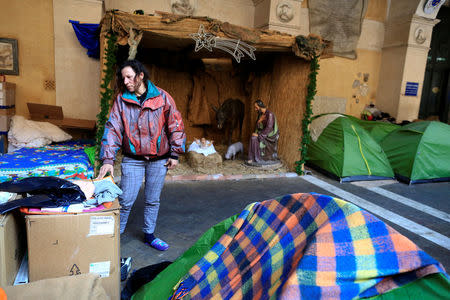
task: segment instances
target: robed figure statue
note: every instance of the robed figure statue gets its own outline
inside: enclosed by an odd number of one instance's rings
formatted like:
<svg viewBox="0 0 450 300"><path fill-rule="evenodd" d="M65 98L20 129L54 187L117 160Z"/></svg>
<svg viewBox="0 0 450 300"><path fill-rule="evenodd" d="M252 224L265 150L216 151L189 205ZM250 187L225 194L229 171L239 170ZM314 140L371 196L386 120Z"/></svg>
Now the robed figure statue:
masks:
<svg viewBox="0 0 450 300"><path fill-rule="evenodd" d="M266 165L279 163L277 151L278 146L279 132L275 115L271 112L261 100L256 100L254 103L254 107L258 114L255 131L250 138L248 157L247 165Z"/></svg>

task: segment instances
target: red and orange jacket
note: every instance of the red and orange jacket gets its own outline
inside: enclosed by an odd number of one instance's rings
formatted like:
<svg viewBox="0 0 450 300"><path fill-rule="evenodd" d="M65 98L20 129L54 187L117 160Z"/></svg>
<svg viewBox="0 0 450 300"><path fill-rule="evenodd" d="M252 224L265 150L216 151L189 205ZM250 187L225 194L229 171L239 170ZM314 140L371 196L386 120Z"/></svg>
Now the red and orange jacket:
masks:
<svg viewBox="0 0 450 300"><path fill-rule="evenodd" d="M173 99L167 92L148 81L147 93L142 105L134 93L127 92L119 94L112 107L109 119L106 123L101 146L100 157L104 164L113 164L117 151L121 147L124 155L141 156L151 160L160 157L165 157L178 158L178 155L185 152L185 148L186 136L184 130L184 125L180 114Z"/></svg>

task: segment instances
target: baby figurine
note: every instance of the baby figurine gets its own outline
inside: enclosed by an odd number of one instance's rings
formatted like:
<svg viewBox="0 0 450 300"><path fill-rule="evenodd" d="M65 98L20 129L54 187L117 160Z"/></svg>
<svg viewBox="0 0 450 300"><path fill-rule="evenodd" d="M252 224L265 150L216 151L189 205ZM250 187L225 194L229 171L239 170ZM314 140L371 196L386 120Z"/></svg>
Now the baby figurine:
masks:
<svg viewBox="0 0 450 300"><path fill-rule="evenodd" d="M204 149L210 146L211 146L213 141L206 140L203 136L203 138L201 138L200 143L200 147Z"/></svg>
<svg viewBox="0 0 450 300"><path fill-rule="evenodd" d="M208 156L208 155L216 153L216 149L215 151L213 144L213 141L207 140L204 138L199 139L195 137L193 143L189 146L188 151L188 152L192 151L203 154L203 155Z"/></svg>
<svg viewBox="0 0 450 300"><path fill-rule="evenodd" d="M213 141L206 140L204 137L200 139L196 138L194 138L194 142L201 148L204 149L210 147L212 145Z"/></svg>

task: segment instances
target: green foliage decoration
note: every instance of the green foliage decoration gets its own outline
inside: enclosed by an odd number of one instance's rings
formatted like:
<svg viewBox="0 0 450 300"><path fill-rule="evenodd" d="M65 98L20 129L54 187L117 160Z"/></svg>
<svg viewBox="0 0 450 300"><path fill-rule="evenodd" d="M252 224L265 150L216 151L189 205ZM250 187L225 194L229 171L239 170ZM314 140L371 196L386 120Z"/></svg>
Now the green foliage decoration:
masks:
<svg viewBox="0 0 450 300"><path fill-rule="evenodd" d="M117 50L117 35L110 31L106 36L107 42L107 47L104 52L105 60L104 66L105 66L103 79L100 86L102 90L101 94L100 105L100 111L97 115L96 147L96 170L98 171L100 167L99 158L100 151L101 147L101 143L109 111L113 102L114 90L109 87L115 75L116 56Z"/></svg>
<svg viewBox="0 0 450 300"><path fill-rule="evenodd" d="M312 102L317 92L316 87L316 80L319 68L319 56L316 55L311 59L310 66L309 83L307 89L306 103L306 107L304 117L302 121L302 133L301 148L298 149L301 153L301 160L296 162L296 173L300 175L304 174L303 170L303 166L307 159L308 146L311 140L310 135L309 126L311 122L312 112Z"/></svg>

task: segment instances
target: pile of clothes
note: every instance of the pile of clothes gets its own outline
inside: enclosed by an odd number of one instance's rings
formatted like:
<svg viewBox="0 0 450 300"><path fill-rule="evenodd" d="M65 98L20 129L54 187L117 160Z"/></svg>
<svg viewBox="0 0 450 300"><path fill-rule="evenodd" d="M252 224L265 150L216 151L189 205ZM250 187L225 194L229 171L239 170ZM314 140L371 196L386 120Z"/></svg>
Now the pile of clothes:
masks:
<svg viewBox="0 0 450 300"><path fill-rule="evenodd" d="M101 180L68 180L50 176L48 177L30 177L19 180L4 182L0 184L0 191L7 193L22 194L22 198L0 204L0 215L20 207L39 208L44 212L83 212L108 202L113 202L118 196L122 194L122 190L115 184L111 177L107 177ZM3 194L10 197L8 200L11 200L11 194Z"/></svg>

